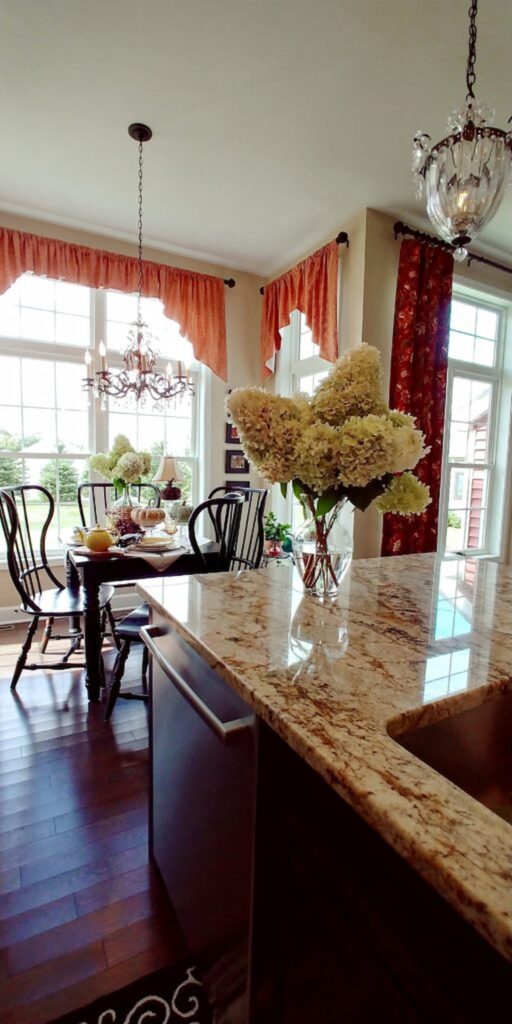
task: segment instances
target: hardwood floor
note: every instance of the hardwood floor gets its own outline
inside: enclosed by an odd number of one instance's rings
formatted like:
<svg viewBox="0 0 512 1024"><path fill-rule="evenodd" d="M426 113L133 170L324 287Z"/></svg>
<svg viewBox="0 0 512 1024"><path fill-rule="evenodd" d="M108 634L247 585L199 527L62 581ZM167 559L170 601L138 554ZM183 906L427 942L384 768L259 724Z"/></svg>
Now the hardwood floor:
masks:
<svg viewBox="0 0 512 1024"><path fill-rule="evenodd" d="M0 630L0 1024L43 1024L184 955L184 944L170 907L147 858L148 751L146 706L138 702L118 701L109 725L104 724L104 705L88 705L81 671L23 673L14 696L8 686L24 629ZM140 656L132 653L124 676L134 689L140 678ZM107 668L113 664L113 651L106 655ZM58 643L48 649L55 655Z"/></svg>

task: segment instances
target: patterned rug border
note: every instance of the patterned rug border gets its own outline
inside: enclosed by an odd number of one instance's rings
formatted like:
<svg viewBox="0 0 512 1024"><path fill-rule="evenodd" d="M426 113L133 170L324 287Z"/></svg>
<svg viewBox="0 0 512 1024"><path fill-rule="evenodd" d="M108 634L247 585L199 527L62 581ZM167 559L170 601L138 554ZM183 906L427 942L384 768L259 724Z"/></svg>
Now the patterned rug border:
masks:
<svg viewBox="0 0 512 1024"><path fill-rule="evenodd" d="M196 975L197 967L183 961L139 978L113 993L99 997L92 1002L53 1020L47 1024L140 1024L151 1019L156 1024L178 1024L184 1020L189 1024L212 1024L212 1015L202 983Z"/></svg>

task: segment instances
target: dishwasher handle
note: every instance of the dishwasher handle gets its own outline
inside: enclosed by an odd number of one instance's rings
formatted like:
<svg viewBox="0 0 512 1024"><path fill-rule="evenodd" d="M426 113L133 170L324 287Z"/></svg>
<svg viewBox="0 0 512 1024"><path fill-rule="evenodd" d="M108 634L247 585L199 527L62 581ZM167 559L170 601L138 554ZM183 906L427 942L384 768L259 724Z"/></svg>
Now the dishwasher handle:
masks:
<svg viewBox="0 0 512 1024"><path fill-rule="evenodd" d="M155 659L176 688L216 736L224 742L228 742L238 734L243 731L254 726L255 722L255 715L251 714L225 723L220 720L208 706L195 692L185 679L169 662L161 652L156 642L159 637L165 636L164 632L159 626L141 627L140 635L149 652Z"/></svg>

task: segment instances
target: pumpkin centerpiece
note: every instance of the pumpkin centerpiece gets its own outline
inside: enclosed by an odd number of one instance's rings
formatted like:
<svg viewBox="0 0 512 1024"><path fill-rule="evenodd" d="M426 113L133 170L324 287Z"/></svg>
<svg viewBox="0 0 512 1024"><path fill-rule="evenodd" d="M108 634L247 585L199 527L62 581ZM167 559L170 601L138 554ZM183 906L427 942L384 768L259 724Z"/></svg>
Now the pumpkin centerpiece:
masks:
<svg viewBox="0 0 512 1024"><path fill-rule="evenodd" d="M165 521L165 513L164 509L155 507L140 507L132 510L131 515L132 522L140 529L144 531L148 530L153 530Z"/></svg>

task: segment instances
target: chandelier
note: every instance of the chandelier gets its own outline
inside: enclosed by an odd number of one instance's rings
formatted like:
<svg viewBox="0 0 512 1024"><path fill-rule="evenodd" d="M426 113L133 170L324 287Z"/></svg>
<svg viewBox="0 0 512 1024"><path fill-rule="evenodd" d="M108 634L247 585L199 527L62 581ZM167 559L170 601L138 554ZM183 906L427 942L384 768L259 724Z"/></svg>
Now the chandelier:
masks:
<svg viewBox="0 0 512 1024"><path fill-rule="evenodd" d="M467 94L464 106L452 113L448 120L449 135L433 146L429 134L419 132L414 136L413 153L413 171L418 199L425 198L428 216L440 236L455 247L454 258L462 262L468 255L466 246L473 238L494 216L503 197L510 175L512 156L512 134L491 126L495 111L476 100L474 95L477 29L476 24L478 0L472 0L469 10L469 43L466 73Z"/></svg>
<svg viewBox="0 0 512 1024"><path fill-rule="evenodd" d="M143 258L142 204L143 200L143 144L152 138L152 130L144 124L134 123L129 126L128 133L138 144L139 157L138 186L138 260L137 317L127 334L127 345L123 353L124 368L120 370L108 369L106 345L100 341L99 352L102 367L91 376L92 355L88 348L85 353L86 376L82 383L84 391L92 392L96 398L100 398L102 408L106 408L106 397L123 398L131 395L143 404L148 396L156 403L186 395L194 396L194 387L184 363L180 361L167 363L165 375L158 371L155 340L142 318Z"/></svg>

